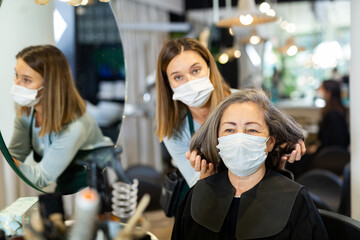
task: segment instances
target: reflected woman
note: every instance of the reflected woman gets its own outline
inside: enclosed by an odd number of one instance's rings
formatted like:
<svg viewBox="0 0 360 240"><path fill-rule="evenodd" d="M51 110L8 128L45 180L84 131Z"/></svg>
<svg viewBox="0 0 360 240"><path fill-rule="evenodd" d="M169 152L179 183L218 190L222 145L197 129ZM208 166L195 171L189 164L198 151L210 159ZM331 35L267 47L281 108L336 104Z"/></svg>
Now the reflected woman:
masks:
<svg viewBox="0 0 360 240"><path fill-rule="evenodd" d="M79 169L73 164L76 157L84 150L89 150L101 147L114 145L110 139L103 136L100 129L93 119L86 111L86 105L76 88L67 59L59 49L50 45L41 45L24 48L16 56L16 61L14 82L11 93L18 107L13 134L9 150L15 162L26 177L36 185L41 188L56 182L56 191L63 193L72 193L87 185L86 176L84 169ZM36 164L28 164L24 161L32 151Z"/></svg>

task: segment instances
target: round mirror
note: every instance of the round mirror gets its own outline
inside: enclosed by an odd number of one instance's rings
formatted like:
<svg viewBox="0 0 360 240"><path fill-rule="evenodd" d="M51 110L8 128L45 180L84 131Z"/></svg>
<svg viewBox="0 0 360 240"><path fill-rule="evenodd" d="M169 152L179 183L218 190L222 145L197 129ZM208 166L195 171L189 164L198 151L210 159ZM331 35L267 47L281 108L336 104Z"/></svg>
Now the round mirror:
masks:
<svg viewBox="0 0 360 240"><path fill-rule="evenodd" d="M46 5L39 5L35 3L40 1L18 0L2 0L0 4L0 31L2 36L0 40L0 51L2 56L0 60L1 94L1 101L2 117L0 121L0 145L2 153L13 169L24 181L37 190L53 191L56 184L33 182L31 176L16 165L12 159L12 152L7 149L14 132L14 121L16 117L14 100L10 94L13 83L15 66L17 62L15 55L26 47L37 45L52 45L57 47L65 56L69 64L78 91L86 104L86 114L90 115L99 127L102 134L106 137L108 142L116 142L119 135L125 100L125 67L123 50L119 32L113 12L109 3L101 2L97 0L88 1L87 5L72 6L62 1L52 0ZM34 165L42 163L34 161L35 157L30 153L24 163ZM80 147L79 150L87 150Z"/></svg>

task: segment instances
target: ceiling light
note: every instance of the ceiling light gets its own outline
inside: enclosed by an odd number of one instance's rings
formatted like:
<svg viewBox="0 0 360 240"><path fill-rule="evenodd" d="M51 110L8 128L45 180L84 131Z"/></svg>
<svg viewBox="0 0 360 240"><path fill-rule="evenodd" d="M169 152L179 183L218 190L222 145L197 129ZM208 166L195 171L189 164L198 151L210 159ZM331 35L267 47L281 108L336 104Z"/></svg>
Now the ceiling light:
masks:
<svg viewBox="0 0 360 240"><path fill-rule="evenodd" d="M260 12L265 13L269 10L270 10L270 5L266 2L264 2L260 4L259 8Z"/></svg>
<svg viewBox="0 0 360 240"><path fill-rule="evenodd" d="M266 13L266 15L273 17L277 16L276 15L276 13L274 9L269 9Z"/></svg>
<svg viewBox="0 0 360 240"><path fill-rule="evenodd" d="M296 55L297 51L298 53L298 47L294 45L293 45L289 47L287 51L287 53L289 56L293 56Z"/></svg>
<svg viewBox="0 0 360 240"><path fill-rule="evenodd" d="M296 25L294 23L290 23L286 25L286 28L285 28L288 33L292 33L295 32L296 28Z"/></svg>
<svg viewBox="0 0 360 240"><path fill-rule="evenodd" d="M343 56L342 49L340 45L337 41L324 41L326 42L321 42L314 50L314 54L312 58L313 62L317 65L322 68L332 68L338 64L337 60L342 58Z"/></svg>
<svg viewBox="0 0 360 240"><path fill-rule="evenodd" d="M241 44L247 44L249 43L253 45L256 45L263 41L265 41L265 39L261 38L257 32L256 29L252 29L251 33L249 37L240 39L239 42Z"/></svg>
<svg viewBox="0 0 360 240"><path fill-rule="evenodd" d="M219 56L218 61L222 64L226 64L228 62L229 58L229 57L227 53L223 53Z"/></svg>
<svg viewBox="0 0 360 240"><path fill-rule="evenodd" d="M258 35L252 35L249 40L251 44L256 45L260 43L261 39Z"/></svg>
<svg viewBox="0 0 360 240"><path fill-rule="evenodd" d="M295 42L294 37L290 37L286 42L286 44L278 49L278 51L282 54L286 54L290 56L293 56L296 55L298 52L303 51L306 49L304 47L300 47L295 44Z"/></svg>
<svg viewBox="0 0 360 240"><path fill-rule="evenodd" d="M254 18L249 14L245 15L240 15L239 19L241 24L245 25L249 25L253 22Z"/></svg>
<svg viewBox="0 0 360 240"><path fill-rule="evenodd" d="M239 50L235 50L234 53L234 57L236 58L240 58L241 54L241 51Z"/></svg>
<svg viewBox="0 0 360 240"><path fill-rule="evenodd" d="M263 13L259 10L256 8L255 1L253 0L239 0L238 3L238 11L237 16L232 17L223 19L217 22L216 25L219 27L243 26L247 26L267 23L275 21L277 18L274 16L269 16Z"/></svg>

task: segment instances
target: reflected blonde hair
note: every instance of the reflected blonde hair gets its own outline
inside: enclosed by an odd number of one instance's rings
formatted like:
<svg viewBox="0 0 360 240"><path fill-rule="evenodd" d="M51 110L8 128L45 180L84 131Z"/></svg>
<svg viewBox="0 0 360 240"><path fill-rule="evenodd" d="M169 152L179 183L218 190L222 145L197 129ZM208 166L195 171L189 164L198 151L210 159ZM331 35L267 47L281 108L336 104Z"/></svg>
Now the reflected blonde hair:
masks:
<svg viewBox="0 0 360 240"><path fill-rule="evenodd" d="M270 100L264 91L260 89L246 89L233 93L218 105L194 135L190 144L190 151L196 150L204 156L201 156L216 166L218 171L224 168L224 164L219 159L218 150L216 147L218 143L218 134L221 118L225 110L232 104L250 102L256 104L262 113L263 113L265 122L269 130L269 135L275 138L275 144L273 150L269 152L266 161L267 166L273 169L277 169L282 155L291 152L298 140L304 138L302 129L298 123L290 116L278 110Z"/></svg>
<svg viewBox="0 0 360 240"><path fill-rule="evenodd" d="M47 133L60 131L64 125L82 116L86 110L86 106L84 101L78 92L75 86L70 67L66 58L60 50L54 46L50 45L41 45L37 46L31 46L23 49L16 55L16 59L21 59L26 62L29 66L43 77L44 83L42 93L43 97L41 101L42 107L42 119L41 130L39 134L40 137ZM18 107L18 115L25 113L29 116L31 108L29 107Z"/></svg>
<svg viewBox="0 0 360 240"><path fill-rule="evenodd" d="M180 101L176 101L172 100L173 91L170 86L169 80L166 73L167 68L171 60L182 52L185 51L193 51L199 54L206 62L210 70L210 80L214 87L214 91L211 93L210 102L210 112L219 104L219 102L231 93L228 84L226 84L217 67L214 59L209 50L198 41L190 38L182 38L178 39L172 40L165 44L160 53L158 58L156 76L156 134L159 138L160 143L164 137L170 138L174 130L178 129L179 125L185 116L187 106Z"/></svg>

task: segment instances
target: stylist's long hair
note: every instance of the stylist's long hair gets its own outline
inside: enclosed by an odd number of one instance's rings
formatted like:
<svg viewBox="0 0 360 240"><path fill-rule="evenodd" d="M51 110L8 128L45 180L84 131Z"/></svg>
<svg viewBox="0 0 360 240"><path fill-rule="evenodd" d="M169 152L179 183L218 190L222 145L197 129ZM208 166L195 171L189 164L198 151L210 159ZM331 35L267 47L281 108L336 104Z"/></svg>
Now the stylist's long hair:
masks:
<svg viewBox="0 0 360 240"><path fill-rule="evenodd" d="M179 101L172 100L173 91L170 86L169 80L166 73L167 68L171 60L182 52L189 50L196 52L204 59L207 64L210 71L210 80L214 88L210 98L210 111L212 111L218 104L223 99L230 94L229 86L226 84L217 67L214 58L206 47L201 43L195 39L189 38L182 38L178 39L172 40L165 44L160 53L158 58L156 76L156 123L157 125L156 134L161 142L165 136L166 137L170 138L174 129L177 129L185 116L186 105Z"/></svg>
<svg viewBox="0 0 360 240"><path fill-rule="evenodd" d="M38 46L31 46L24 49L16 55L16 59L20 58L27 63L30 67L41 75L44 80L44 87L42 91L42 98L41 102L42 106L42 123L39 135L42 136L47 133L60 131L64 125L83 115L87 109L84 101L76 89L69 64L63 53L56 47L49 45L40 45ZM18 114L28 113L26 114L29 115L31 109L28 107L20 107Z"/></svg>

